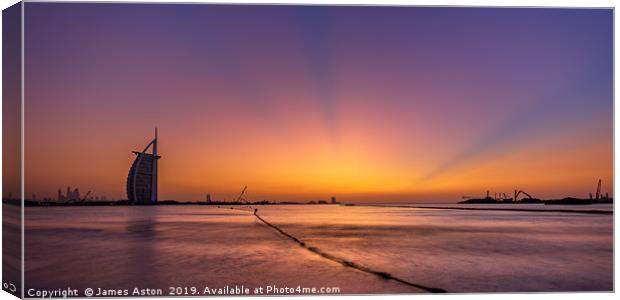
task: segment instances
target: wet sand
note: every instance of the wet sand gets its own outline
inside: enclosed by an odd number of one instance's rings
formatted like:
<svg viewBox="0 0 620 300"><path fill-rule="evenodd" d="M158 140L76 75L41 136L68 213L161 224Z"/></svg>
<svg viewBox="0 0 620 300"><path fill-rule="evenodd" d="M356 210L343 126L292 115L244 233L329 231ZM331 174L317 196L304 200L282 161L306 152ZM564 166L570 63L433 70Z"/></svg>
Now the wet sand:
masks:
<svg viewBox="0 0 620 300"><path fill-rule="evenodd" d="M466 211L392 207L359 207L289 205L285 206L257 206L263 219L303 242L307 247L301 246L255 217L251 211L203 206L105 207L26 207L26 288L132 288L136 286L147 288L165 288L177 286L216 287L243 285L251 288L270 285L294 287L339 287L342 294L417 293L425 290L344 265L307 249L312 247L339 259L425 287L441 288L449 292L496 292L611 291L613 283L613 216L550 212L504 211Z"/></svg>

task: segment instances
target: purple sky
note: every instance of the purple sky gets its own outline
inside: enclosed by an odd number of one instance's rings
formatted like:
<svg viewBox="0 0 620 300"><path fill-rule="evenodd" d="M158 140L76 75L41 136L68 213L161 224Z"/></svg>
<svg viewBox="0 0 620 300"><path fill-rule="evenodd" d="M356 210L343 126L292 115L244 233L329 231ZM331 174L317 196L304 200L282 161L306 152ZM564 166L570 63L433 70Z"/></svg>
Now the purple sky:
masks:
<svg viewBox="0 0 620 300"><path fill-rule="evenodd" d="M59 187L74 186L113 198L124 198L124 180L132 158L130 151L141 149L148 141L154 125L161 129L160 197L170 199L202 199L208 191L216 198L230 198L247 184L256 199L314 199L337 195L345 199L371 201L451 201L466 193L480 195L488 189L505 193L520 188L540 197L586 196L601 177L610 193L613 177L613 44L613 11L609 9L566 9L278 6L231 5L26 3L25 21L26 131L26 192L51 197Z"/></svg>

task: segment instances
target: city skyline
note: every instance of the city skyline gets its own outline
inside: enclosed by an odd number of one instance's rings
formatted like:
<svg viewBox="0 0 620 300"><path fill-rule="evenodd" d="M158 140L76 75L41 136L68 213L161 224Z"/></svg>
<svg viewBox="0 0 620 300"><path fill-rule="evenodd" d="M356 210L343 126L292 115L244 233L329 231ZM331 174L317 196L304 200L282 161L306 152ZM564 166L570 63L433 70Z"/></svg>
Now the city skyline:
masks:
<svg viewBox="0 0 620 300"><path fill-rule="evenodd" d="M596 9L376 7L299 6L167 5L25 3L25 166L26 194L53 198L58 188L68 183L116 199L124 199L126 175L134 157L130 152L146 145L153 127L159 127L159 151L164 158L159 163L159 199L204 200L207 193L215 199L233 199L246 184L250 200L297 201L337 198L343 202L456 202L463 196L483 196L487 190L507 193L521 189L539 198L574 196L587 198L601 178L604 191L613 196L613 79L612 10Z"/></svg>

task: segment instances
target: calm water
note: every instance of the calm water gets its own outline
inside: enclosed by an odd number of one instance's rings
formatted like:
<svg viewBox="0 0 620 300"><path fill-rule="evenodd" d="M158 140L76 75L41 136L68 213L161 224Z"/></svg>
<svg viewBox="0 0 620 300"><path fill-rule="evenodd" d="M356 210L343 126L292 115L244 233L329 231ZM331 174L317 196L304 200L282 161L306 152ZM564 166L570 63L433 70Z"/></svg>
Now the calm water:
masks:
<svg viewBox="0 0 620 300"><path fill-rule="evenodd" d="M26 207L25 274L26 289L81 288L167 288L172 286L223 287L227 285L244 285L250 288L269 285L296 287L339 287L342 293L414 293L420 290L346 267L306 250L259 221L249 212L206 206L159 206L155 207ZM262 217L310 245L328 253L418 284L445 289L449 292L564 291L611 291L613 286L613 216L547 212L467 211L385 207L303 206L257 206Z"/></svg>

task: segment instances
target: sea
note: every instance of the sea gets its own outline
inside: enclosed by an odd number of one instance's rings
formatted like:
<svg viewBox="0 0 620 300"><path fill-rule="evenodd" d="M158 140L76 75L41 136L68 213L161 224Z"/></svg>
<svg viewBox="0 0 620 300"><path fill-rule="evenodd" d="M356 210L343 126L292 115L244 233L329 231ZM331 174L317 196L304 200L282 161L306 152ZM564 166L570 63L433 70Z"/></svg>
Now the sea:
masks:
<svg viewBox="0 0 620 300"><path fill-rule="evenodd" d="M253 295L320 294L375 294L428 292L419 286L441 289L449 293L613 291L613 214L586 214L579 210L613 211L613 205L547 206L539 204L482 205L434 204L432 209L419 204L373 206L303 205L212 206L203 205L40 207L25 207L25 289L34 291L64 289L106 291L129 290L129 295L106 294L106 296L131 296L135 288L161 290L165 296L202 296L246 290ZM507 210L456 210L449 207L500 208ZM260 217L274 226L269 226L254 215L255 208ZM513 211L514 208L536 209L541 211ZM557 212L571 208L574 212ZM352 262L347 265L337 260Z"/></svg>

